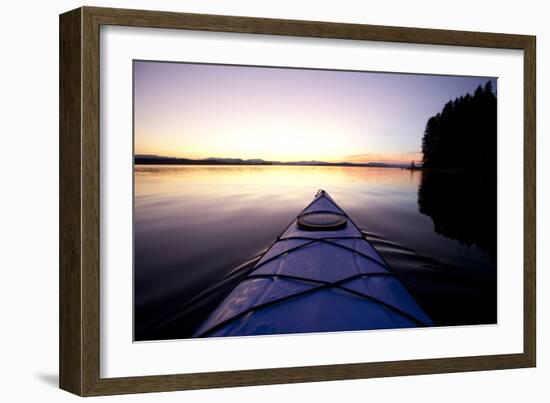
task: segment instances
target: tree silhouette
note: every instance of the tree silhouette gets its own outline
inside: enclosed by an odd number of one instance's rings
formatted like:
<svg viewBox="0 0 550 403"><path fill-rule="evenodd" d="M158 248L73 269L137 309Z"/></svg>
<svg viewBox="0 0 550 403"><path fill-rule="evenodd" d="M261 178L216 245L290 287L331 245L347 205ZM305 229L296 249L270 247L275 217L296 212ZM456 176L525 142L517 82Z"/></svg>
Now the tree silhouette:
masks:
<svg viewBox="0 0 550 403"><path fill-rule="evenodd" d="M445 104L441 112L429 118L427 122L422 141L422 148L423 156L422 163L424 168L459 170L496 170L497 116L497 99L492 87L492 82L488 81L484 86L478 86L473 95L467 94L450 101Z"/></svg>
<svg viewBox="0 0 550 403"><path fill-rule="evenodd" d="M496 255L496 229L497 217L496 213L497 193L497 99L489 80L484 86L478 86L473 95L467 94L446 103L441 112L428 119L422 141L423 163L424 170L418 192L418 204L420 212L432 218L435 232L452 239L456 239L466 245L475 244L492 255Z"/></svg>

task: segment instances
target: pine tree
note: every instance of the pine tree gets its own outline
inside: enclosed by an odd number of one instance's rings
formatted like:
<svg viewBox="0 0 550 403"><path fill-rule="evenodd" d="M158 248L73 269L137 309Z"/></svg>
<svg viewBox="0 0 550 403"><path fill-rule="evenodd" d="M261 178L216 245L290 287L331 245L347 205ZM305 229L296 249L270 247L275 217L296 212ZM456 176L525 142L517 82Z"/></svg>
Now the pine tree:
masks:
<svg viewBox="0 0 550 403"><path fill-rule="evenodd" d="M490 80L483 86L479 85L473 95L467 94L446 103L441 112L429 118L427 122L422 141L422 150L423 154L422 163L425 168L440 169L465 170L484 169L496 170L497 110L497 100Z"/></svg>

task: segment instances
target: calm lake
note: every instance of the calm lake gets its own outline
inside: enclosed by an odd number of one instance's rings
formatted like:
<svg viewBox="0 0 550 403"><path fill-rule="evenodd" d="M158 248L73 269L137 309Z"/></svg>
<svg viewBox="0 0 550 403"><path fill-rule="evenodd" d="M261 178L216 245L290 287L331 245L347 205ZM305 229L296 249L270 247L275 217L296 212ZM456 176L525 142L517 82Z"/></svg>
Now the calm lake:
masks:
<svg viewBox="0 0 550 403"><path fill-rule="evenodd" d="M395 168L271 166L160 166L143 165L135 167L134 240L135 340L186 338L234 284L225 280L235 269L264 251L306 205L310 203L318 189L325 189L365 233L367 238L393 268L414 297L438 326L496 323L496 180L490 175L465 175L404 170ZM199 298L192 298L210 287L212 291Z"/></svg>

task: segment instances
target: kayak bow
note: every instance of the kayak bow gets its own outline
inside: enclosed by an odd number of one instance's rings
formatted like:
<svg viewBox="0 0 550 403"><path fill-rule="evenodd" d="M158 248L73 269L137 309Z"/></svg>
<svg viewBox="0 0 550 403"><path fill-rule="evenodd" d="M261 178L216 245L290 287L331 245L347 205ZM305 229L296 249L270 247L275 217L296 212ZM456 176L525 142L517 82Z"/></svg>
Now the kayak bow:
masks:
<svg viewBox="0 0 550 403"><path fill-rule="evenodd" d="M433 326L433 323L356 225L325 191L320 190L313 200L283 232L241 281L194 333L194 337L211 337L342 331Z"/></svg>

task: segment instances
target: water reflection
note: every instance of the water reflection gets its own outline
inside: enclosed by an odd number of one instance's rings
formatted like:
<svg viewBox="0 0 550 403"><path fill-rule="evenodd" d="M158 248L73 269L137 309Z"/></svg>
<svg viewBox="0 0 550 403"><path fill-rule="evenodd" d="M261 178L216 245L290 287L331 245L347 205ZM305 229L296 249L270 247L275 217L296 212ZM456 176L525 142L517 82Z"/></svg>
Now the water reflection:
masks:
<svg viewBox="0 0 550 403"><path fill-rule="evenodd" d="M134 229L135 340L185 338L232 285L234 269L263 251L288 224L311 200L319 188L324 188L366 233L368 238L398 273L411 292L438 325L457 324L492 323L496 320L495 278L496 263L486 251L491 249L491 224L484 217L496 200L486 197L484 185L456 179L443 179L416 171L382 168L253 166L137 166L135 170ZM203 293L214 286L214 292Z"/></svg>
<svg viewBox="0 0 550 403"><path fill-rule="evenodd" d="M478 172L474 174L462 173L431 172L427 171L422 173L422 177L418 192L418 201L419 211L432 219L436 233L458 241L469 246L473 244L494 256L496 255L497 201L496 174Z"/></svg>

